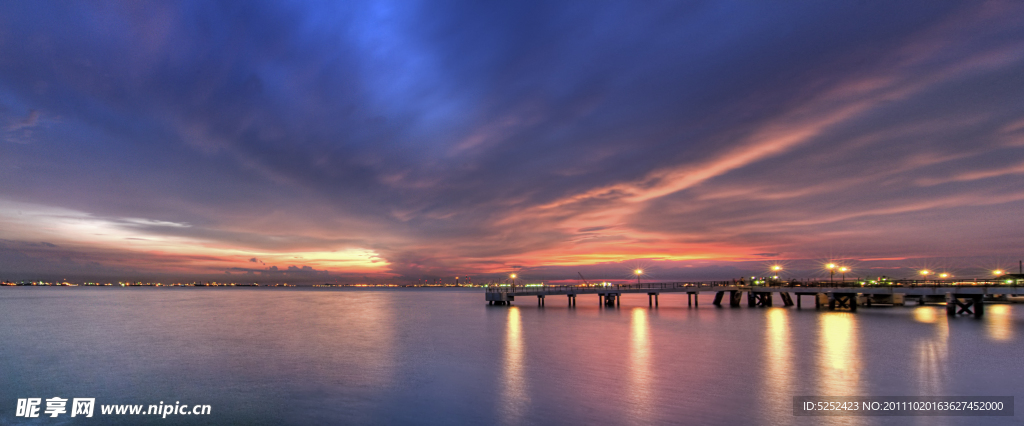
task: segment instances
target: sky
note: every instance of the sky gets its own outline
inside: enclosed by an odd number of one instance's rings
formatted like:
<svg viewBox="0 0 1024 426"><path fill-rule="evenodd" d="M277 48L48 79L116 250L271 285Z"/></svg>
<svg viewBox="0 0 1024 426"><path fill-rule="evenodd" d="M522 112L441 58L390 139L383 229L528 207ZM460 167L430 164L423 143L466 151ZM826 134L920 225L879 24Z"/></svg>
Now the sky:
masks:
<svg viewBox="0 0 1024 426"><path fill-rule="evenodd" d="M786 277L823 276L822 264L839 260L858 276L911 276L921 267L981 278L995 268L1015 268L1024 250L1024 1L569 2L523 1L218 2L205 0L172 2L0 2L0 279L223 279L266 282L413 282L470 276L476 283L518 272L525 281L628 280L639 266L646 280L731 279L784 265Z"/></svg>

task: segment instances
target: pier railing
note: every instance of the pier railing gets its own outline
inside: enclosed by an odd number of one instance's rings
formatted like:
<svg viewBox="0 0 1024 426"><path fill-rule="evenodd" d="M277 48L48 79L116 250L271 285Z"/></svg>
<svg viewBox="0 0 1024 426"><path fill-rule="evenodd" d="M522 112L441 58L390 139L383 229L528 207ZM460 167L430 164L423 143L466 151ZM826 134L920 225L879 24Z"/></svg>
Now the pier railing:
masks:
<svg viewBox="0 0 1024 426"><path fill-rule="evenodd" d="M801 288L869 288L930 287L934 288L947 287L997 286L1016 287L1021 284L1021 280L974 279L970 280L901 280L867 281L778 281L759 282L733 281L673 282L626 284L589 284L569 285L523 284L516 285L508 284L487 286L486 292L509 293L519 295L528 295L536 293L557 294L598 293L606 292L613 293L624 291L635 292L645 290L653 292L670 290L679 291L698 291L726 287L750 289L751 288L792 288L794 292L799 292Z"/></svg>
<svg viewBox="0 0 1024 426"><path fill-rule="evenodd" d="M691 289L698 290L704 288L738 285L732 281L709 281L707 282L674 282L652 283L626 284L562 285L540 285L536 284L518 285L494 285L486 287L488 292L512 293L516 294L538 292L559 293L557 292L573 293L583 291L590 293L604 291L613 292L625 290L637 291L642 290L668 290Z"/></svg>

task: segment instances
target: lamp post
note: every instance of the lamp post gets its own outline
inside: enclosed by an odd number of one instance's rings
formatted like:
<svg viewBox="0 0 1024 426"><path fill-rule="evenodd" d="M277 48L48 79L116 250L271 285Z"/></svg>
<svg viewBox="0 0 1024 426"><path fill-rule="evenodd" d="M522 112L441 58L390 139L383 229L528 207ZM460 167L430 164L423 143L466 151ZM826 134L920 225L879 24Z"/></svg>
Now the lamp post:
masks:
<svg viewBox="0 0 1024 426"><path fill-rule="evenodd" d="M826 265L827 268L830 272L830 284L834 283L834 272L837 265L833 263L830 263Z"/></svg>
<svg viewBox="0 0 1024 426"><path fill-rule="evenodd" d="M849 271L851 269L845 266L843 266L839 268L839 269L842 274L842 279L844 284L845 282L845 273Z"/></svg>
<svg viewBox="0 0 1024 426"><path fill-rule="evenodd" d="M932 272L926 269L924 269L918 272L923 276L925 281L927 281L927 276L932 273Z"/></svg>
<svg viewBox="0 0 1024 426"><path fill-rule="evenodd" d="M639 286L640 283L640 276L641 276L643 272L641 268L640 270L639 268L634 271L637 277L637 282Z"/></svg>
<svg viewBox="0 0 1024 426"><path fill-rule="evenodd" d="M783 269L781 265L773 265L771 268L775 275L775 276L772 277L777 281L779 280L779 274L782 269Z"/></svg>
<svg viewBox="0 0 1024 426"><path fill-rule="evenodd" d="M510 275L511 283L511 287L514 292L515 280L516 276L517 278L517 274L513 273L511 274Z"/></svg>

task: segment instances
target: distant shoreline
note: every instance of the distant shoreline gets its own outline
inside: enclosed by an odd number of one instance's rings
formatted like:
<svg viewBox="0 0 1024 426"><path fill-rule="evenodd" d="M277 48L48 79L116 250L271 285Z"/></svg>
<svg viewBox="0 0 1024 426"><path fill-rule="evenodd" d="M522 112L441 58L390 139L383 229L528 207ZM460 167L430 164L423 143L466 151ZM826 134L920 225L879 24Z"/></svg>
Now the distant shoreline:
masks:
<svg viewBox="0 0 1024 426"><path fill-rule="evenodd" d="M252 288L256 287L263 288L277 288L281 287L294 288L485 288L488 284L479 285L475 284L326 284L294 284L282 283L270 284L248 283L222 283L218 282L202 283L132 283L90 283L50 282L37 281L33 282L1 282L0 287L197 287L204 288L209 287L228 288L233 287Z"/></svg>

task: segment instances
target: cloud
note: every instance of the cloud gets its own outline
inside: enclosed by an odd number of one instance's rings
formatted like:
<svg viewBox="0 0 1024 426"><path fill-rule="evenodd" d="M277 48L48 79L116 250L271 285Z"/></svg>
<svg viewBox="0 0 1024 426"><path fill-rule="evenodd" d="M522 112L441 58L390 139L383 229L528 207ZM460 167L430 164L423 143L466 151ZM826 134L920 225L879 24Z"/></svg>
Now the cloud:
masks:
<svg viewBox="0 0 1024 426"><path fill-rule="evenodd" d="M40 112L32 108L26 117L19 119L13 120L9 125L4 128L5 132L5 139L9 142L24 144L31 142L33 135L33 130L40 126Z"/></svg>
<svg viewBox="0 0 1024 426"><path fill-rule="evenodd" d="M718 261L725 265L765 257L810 257L839 237L876 259L943 253L951 233L964 251L993 253L1004 249L981 241L1013 241L1020 183L1021 87L1017 79L1024 64L1024 34L1012 17L1024 11L1013 2L860 5L853 3L787 5L734 2L589 6L526 1L503 4L270 3L235 9L214 3L185 1L126 9L82 4L12 3L1 6L0 112L19 111L4 127L5 136L34 143L8 146L0 157L0 233L16 241L50 241L68 250L119 271L127 266L115 257L124 252L142 268L160 270L160 255L202 271L305 273L303 269L400 279L468 273L497 274L516 266L572 276L576 267L651 258L658 262Z"/></svg>
<svg viewBox="0 0 1024 426"><path fill-rule="evenodd" d="M23 129L26 129L35 127L38 125L39 117L39 111L33 109L29 112L28 116L21 120L13 123L7 127L7 130L11 132Z"/></svg>
<svg viewBox="0 0 1024 426"><path fill-rule="evenodd" d="M930 186L953 182L965 182L1014 175L1024 174L1024 163L1019 164L1006 167L968 172L945 178L924 178L917 181L917 185Z"/></svg>

